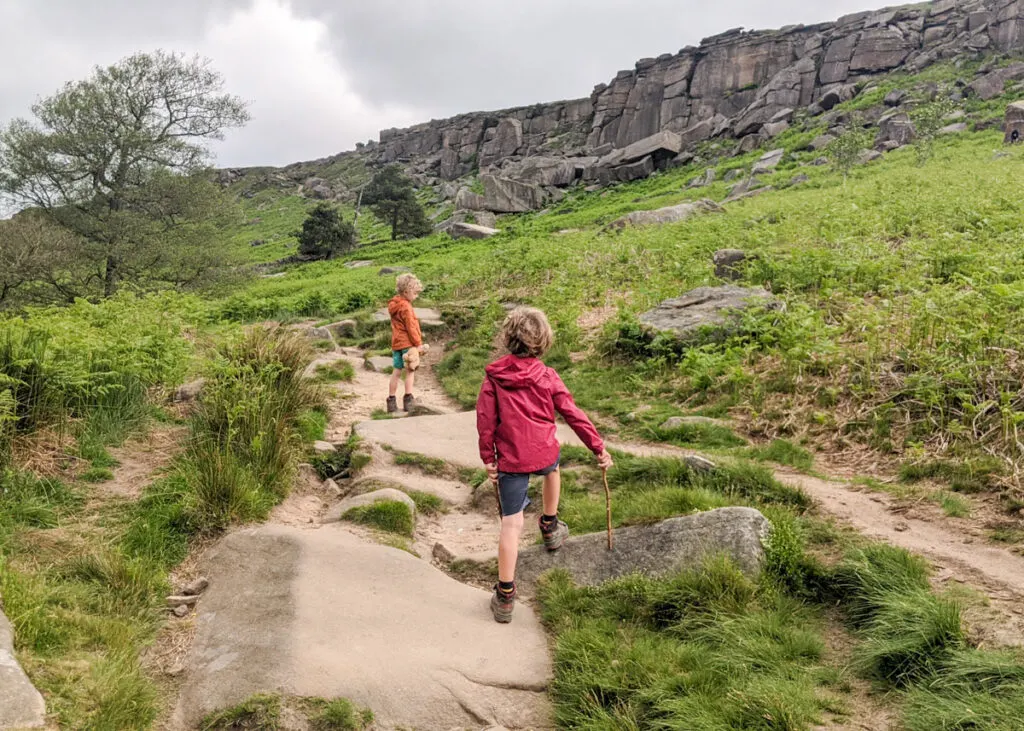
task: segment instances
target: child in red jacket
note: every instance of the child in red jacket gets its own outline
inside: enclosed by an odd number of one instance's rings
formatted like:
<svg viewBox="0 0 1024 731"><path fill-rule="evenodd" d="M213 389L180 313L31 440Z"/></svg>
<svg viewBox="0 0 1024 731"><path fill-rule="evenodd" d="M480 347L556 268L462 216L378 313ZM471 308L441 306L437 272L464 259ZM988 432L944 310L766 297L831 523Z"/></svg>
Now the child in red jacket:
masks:
<svg viewBox="0 0 1024 731"><path fill-rule="evenodd" d="M557 518L560 493L559 455L560 447L556 433L556 413L561 415L581 440L598 458L598 465L605 470L612 466L612 459L594 425L577 406L558 374L539 360L553 345L553 332L544 313L533 308L518 308L507 317L502 329L503 343L510 354L488 366L476 407L480 454L492 481L497 482L502 520L499 544L499 581L490 605L495 619L501 623L511 622L516 594L514 579L520 539L524 524L524 511L530 501L527 495L530 475L544 476L543 513L539 521L544 544L550 552L560 549L569 535L568 526Z"/></svg>

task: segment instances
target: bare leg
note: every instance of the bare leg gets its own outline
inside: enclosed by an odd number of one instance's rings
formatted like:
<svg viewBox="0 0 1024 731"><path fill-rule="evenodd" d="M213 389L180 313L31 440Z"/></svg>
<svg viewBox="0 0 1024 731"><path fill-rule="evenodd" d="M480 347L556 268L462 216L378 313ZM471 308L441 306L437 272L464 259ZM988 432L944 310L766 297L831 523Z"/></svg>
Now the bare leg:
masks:
<svg viewBox="0 0 1024 731"><path fill-rule="evenodd" d="M519 543L524 524L524 514L521 512L515 515L502 517L499 545L499 582L514 582L515 572L518 555Z"/></svg>
<svg viewBox="0 0 1024 731"><path fill-rule="evenodd" d="M543 507L544 515L553 516L557 515L559 506L560 496L560 470L556 469L555 471L544 477L543 490Z"/></svg>
<svg viewBox="0 0 1024 731"><path fill-rule="evenodd" d="M412 395L414 386L415 372L411 370L406 370L405 375L405 395Z"/></svg>
<svg viewBox="0 0 1024 731"><path fill-rule="evenodd" d="M398 385L402 377L403 371L397 369L392 372L389 385L389 396L396 397Z"/></svg>

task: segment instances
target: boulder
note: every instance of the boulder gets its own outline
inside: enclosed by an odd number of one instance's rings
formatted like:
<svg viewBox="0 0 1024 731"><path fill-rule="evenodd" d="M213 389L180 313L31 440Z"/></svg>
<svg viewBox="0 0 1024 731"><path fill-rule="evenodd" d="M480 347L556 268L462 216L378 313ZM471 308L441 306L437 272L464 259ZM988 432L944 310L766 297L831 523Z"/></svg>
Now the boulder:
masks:
<svg viewBox="0 0 1024 731"><path fill-rule="evenodd" d="M564 158L542 157L531 157L506 167L503 171L503 176L525 183L546 187L568 187L576 181L577 165L575 161Z"/></svg>
<svg viewBox="0 0 1024 731"><path fill-rule="evenodd" d="M782 309L782 302L761 288L746 288L729 285L717 287L704 287L692 290L677 298L664 301L654 309L640 316L640 322L652 330L672 334L684 342L694 339L708 331L725 336L733 331L742 312L755 307L777 310Z"/></svg>
<svg viewBox="0 0 1024 731"><path fill-rule="evenodd" d="M608 551L606 533L594 533L570 538L559 552L551 553L539 544L520 551L517 567L517 581L528 591L535 587L539 576L552 569L566 570L578 585L593 586L632 574L659 576L700 568L711 558L726 555L749 577L756 578L761 572L765 557L763 544L770 531L770 524L758 510L737 507L720 509L672 519L653 525L622 528L614 532L614 550Z"/></svg>
<svg viewBox="0 0 1024 731"><path fill-rule="evenodd" d="M612 167L599 168L597 172L597 179L601 184L606 185L617 182L628 182L647 178L654 173L655 169L654 159L651 155L639 161Z"/></svg>
<svg viewBox="0 0 1024 731"><path fill-rule="evenodd" d="M44 699L32 684L15 657L12 627L4 614L0 611L0 729L43 728L46 724L46 712Z"/></svg>
<svg viewBox="0 0 1024 731"><path fill-rule="evenodd" d="M333 342L333 338L330 330L325 327L318 327L310 326L302 329L301 332L309 339L315 341L328 341Z"/></svg>
<svg viewBox="0 0 1024 731"><path fill-rule="evenodd" d="M889 107L898 107L908 96L908 92L901 90L893 90L884 97L884 104Z"/></svg>
<svg viewBox="0 0 1024 731"><path fill-rule="evenodd" d="M188 403L198 400L202 393L206 383L206 379L201 378L178 387L175 392L174 399L174 403Z"/></svg>
<svg viewBox="0 0 1024 731"><path fill-rule="evenodd" d="M707 168L705 172L691 180L687 187L689 189L704 187L714 182L716 178L716 170L713 168Z"/></svg>
<svg viewBox="0 0 1024 731"><path fill-rule="evenodd" d="M799 174L793 177L790 182L790 185L794 186L799 185L806 183L810 181L810 177L806 174Z"/></svg>
<svg viewBox="0 0 1024 731"><path fill-rule="evenodd" d="M790 124L787 122L771 122L764 125L761 132L769 139L775 138L785 132L790 128Z"/></svg>
<svg viewBox="0 0 1024 731"><path fill-rule="evenodd" d="M358 329L358 323L354 320L349 319L330 324L326 327L336 339L343 339L352 338L356 336Z"/></svg>
<svg viewBox="0 0 1024 731"><path fill-rule="evenodd" d="M826 149L836 140L835 136L826 133L817 137L809 144L808 149L815 152L819 152Z"/></svg>
<svg viewBox="0 0 1024 731"><path fill-rule="evenodd" d="M1017 143L1024 139L1024 101L1020 101L1009 104L1005 113L1004 126L1004 142L1007 144Z"/></svg>
<svg viewBox="0 0 1024 731"><path fill-rule="evenodd" d="M501 233L499 230L479 225L467 223L454 223L448 229L449 235L454 239L461 239L466 238L476 240L480 240L490 238Z"/></svg>
<svg viewBox="0 0 1024 731"><path fill-rule="evenodd" d="M656 164L669 161L681 152L683 147L683 141L679 134L668 130L664 130L655 134L633 143L624 148L621 155L621 162L630 163L638 161L651 156Z"/></svg>
<svg viewBox="0 0 1024 731"><path fill-rule="evenodd" d="M780 164L785 155L785 149L776 149L764 154L753 167L752 171L752 175L756 175L771 172Z"/></svg>
<svg viewBox="0 0 1024 731"><path fill-rule="evenodd" d="M411 267L401 266L396 266L392 267L382 267L378 272L378 276L396 275L403 273L408 273L412 271Z"/></svg>
<svg viewBox="0 0 1024 731"><path fill-rule="evenodd" d="M938 131L938 134L943 135L947 135L960 134L966 132L968 129L968 125L962 122L958 122L945 126Z"/></svg>
<svg viewBox="0 0 1024 731"><path fill-rule="evenodd" d="M331 455L336 453L337 449L335 445L329 442L319 440L313 443L313 450L315 454L323 456L324 455Z"/></svg>
<svg viewBox="0 0 1024 731"><path fill-rule="evenodd" d="M824 92L818 102L818 106L824 111L829 111L838 105L854 98L856 94L856 87L850 84L846 84L833 87Z"/></svg>
<svg viewBox="0 0 1024 731"><path fill-rule="evenodd" d="M384 356L372 356L365 359L364 363L367 370L379 373L389 373L394 367L392 358Z"/></svg>
<svg viewBox="0 0 1024 731"><path fill-rule="evenodd" d="M737 280L742 279L742 269L741 265L750 259L744 251L736 249L723 249L714 253L713 258L716 276L722 279Z"/></svg>
<svg viewBox="0 0 1024 731"><path fill-rule="evenodd" d="M881 146L884 142L896 142L900 147L913 142L916 137L916 128L907 113L893 113L882 118L879 123L879 131L875 141L875 147Z"/></svg>
<svg viewBox="0 0 1024 731"><path fill-rule="evenodd" d="M485 174L480 176L480 181L483 185L485 191L480 202L480 209L497 213L519 213L542 209L545 201L545 192L538 186L492 175Z"/></svg>
<svg viewBox="0 0 1024 731"><path fill-rule="evenodd" d="M354 260L354 261L345 262L344 266L349 269L354 269L365 268L373 266L374 262L370 260Z"/></svg>
<svg viewBox="0 0 1024 731"><path fill-rule="evenodd" d="M1024 79L1024 63L1019 62L990 72L976 79L965 88L965 93L976 96L982 100L989 100L1000 96L1004 93L1007 82Z"/></svg>
<svg viewBox="0 0 1024 731"><path fill-rule="evenodd" d="M324 519L324 523L340 522L351 509L372 505L381 502L398 502L407 506L415 519L416 513L416 504L409 495L402 491L392 488L386 488L354 496L344 500L332 507Z"/></svg>
<svg viewBox="0 0 1024 731"><path fill-rule="evenodd" d="M883 153L877 150L863 150L858 157L858 163L863 165L870 163L883 157Z"/></svg>
<svg viewBox="0 0 1024 731"><path fill-rule="evenodd" d="M660 425L660 429L664 431L670 431L682 428L688 426L700 426L719 427L730 428L728 422L708 417L698 416L677 416L670 418Z"/></svg>
<svg viewBox="0 0 1024 731"><path fill-rule="evenodd" d="M705 199L700 201L684 203L651 211L635 211L609 224L608 229L619 230L629 227L635 227L653 225L661 225L683 221L695 215L706 212L722 212L721 207L712 201Z"/></svg>

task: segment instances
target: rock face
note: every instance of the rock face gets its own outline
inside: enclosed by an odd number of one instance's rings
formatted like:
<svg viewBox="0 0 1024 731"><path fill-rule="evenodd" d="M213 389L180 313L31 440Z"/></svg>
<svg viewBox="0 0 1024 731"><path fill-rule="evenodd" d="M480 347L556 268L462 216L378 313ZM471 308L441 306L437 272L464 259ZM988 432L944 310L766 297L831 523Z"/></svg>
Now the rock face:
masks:
<svg viewBox="0 0 1024 731"><path fill-rule="evenodd" d="M763 541L769 535L770 525L761 512L748 508L726 508L668 520L652 526L636 526L616 530L614 536L614 550L608 552L606 533L596 533L570 538L559 552L549 554L543 546L532 546L520 552L517 567L517 581L526 588L534 587L540 575L551 569L566 569L578 585L591 586L634 573L658 576L700 567L710 558L721 555L729 556L747 576L755 577L760 573L764 559Z"/></svg>
<svg viewBox="0 0 1024 731"><path fill-rule="evenodd" d="M725 133L737 138L778 133L777 124L791 120L794 109L827 110L857 93L855 84L900 67L916 71L950 58L976 58L985 53L1004 53L1024 50L1024 4L1018 0L936 0L929 5L856 13L832 22L765 31L732 30L703 40L699 46L638 61L632 69L620 71L610 82L599 84L587 98L486 113L467 114L406 129L382 131L376 152L381 162L421 160L425 171L451 181L474 169L536 156L555 157L603 156L669 132L679 136L654 149L667 156L678 138L680 149ZM968 87L968 91L986 99L999 94L1007 80L1024 78L1024 63L992 71ZM619 159L620 164L638 163L652 151L635 150L633 160ZM551 175L562 181L568 175L567 168ZM886 102L896 106L901 100L894 97ZM537 185L550 184L534 177Z"/></svg>
<svg viewBox="0 0 1024 731"><path fill-rule="evenodd" d="M678 298L664 301L656 308L640 316L640 322L654 330L673 334L683 341L692 340L708 328L719 333L728 333L734 327L738 314L752 307L764 307L770 309L781 309L781 302L763 289L731 286L697 288Z"/></svg>
<svg viewBox="0 0 1024 731"><path fill-rule="evenodd" d="M707 212L721 212L721 208L711 200L703 200L694 202L681 204L651 211L635 211L609 224L608 229L619 230L629 227L634 227L654 225L661 225L685 220L697 214Z"/></svg>
<svg viewBox="0 0 1024 731"><path fill-rule="evenodd" d="M31 683L14 656L13 631L9 622L4 614L0 611L0 729L44 728L46 715L44 699Z"/></svg>

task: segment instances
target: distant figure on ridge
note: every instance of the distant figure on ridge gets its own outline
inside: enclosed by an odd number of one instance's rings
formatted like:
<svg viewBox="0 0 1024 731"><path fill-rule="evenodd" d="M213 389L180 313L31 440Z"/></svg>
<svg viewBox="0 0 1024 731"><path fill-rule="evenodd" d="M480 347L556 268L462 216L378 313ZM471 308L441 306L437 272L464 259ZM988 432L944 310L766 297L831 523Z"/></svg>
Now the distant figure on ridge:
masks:
<svg viewBox="0 0 1024 731"><path fill-rule="evenodd" d="M549 551L558 551L569 536L569 529L558 517L560 494L560 447L556 431L556 412L561 415L589 449L597 456L599 466L606 469L612 466L612 459L592 422L577 406L558 374L539 360L553 345L554 333L544 313L533 308L518 308L509 314L502 328L503 344L510 354L488 366L476 407L480 455L490 478L497 486L501 523L499 546L499 581L491 601L492 614L498 623L511 623L516 596L515 573L520 538L524 525L524 511L529 503L528 490L531 475L544 476L543 513L539 521L544 544Z"/></svg>
<svg viewBox="0 0 1024 731"><path fill-rule="evenodd" d="M387 400L387 412L390 414L398 412L397 399L397 390L404 373L404 390L403 408L407 413L415 407L414 390L415 371L418 367L420 354L429 348L423 343L420 325L412 304L419 296L423 290L423 285L418 278L411 274L402 274L397 278L396 287L397 294L388 304L392 331L393 371L389 386L389 396Z"/></svg>

